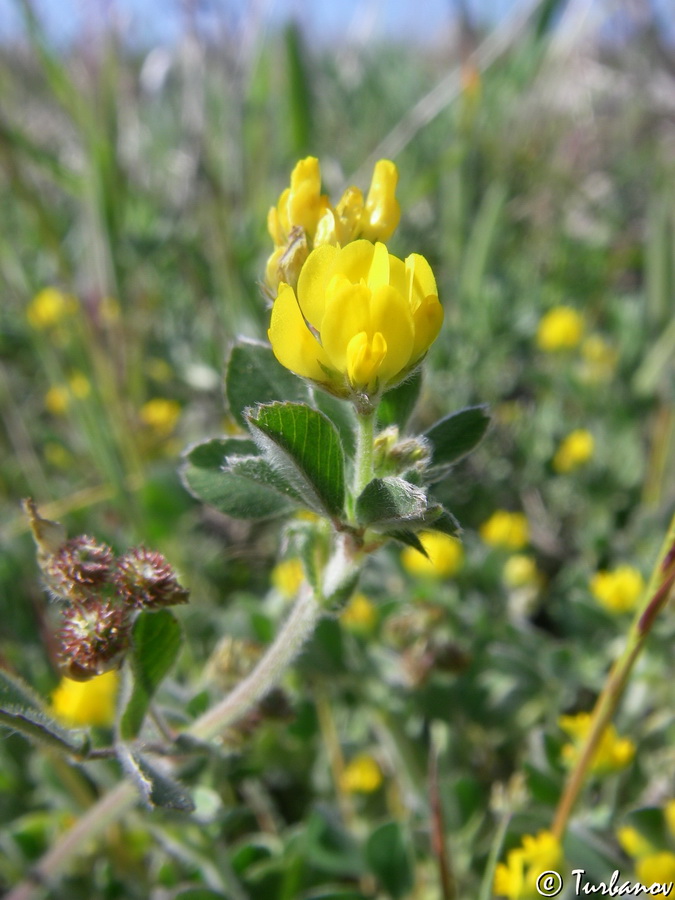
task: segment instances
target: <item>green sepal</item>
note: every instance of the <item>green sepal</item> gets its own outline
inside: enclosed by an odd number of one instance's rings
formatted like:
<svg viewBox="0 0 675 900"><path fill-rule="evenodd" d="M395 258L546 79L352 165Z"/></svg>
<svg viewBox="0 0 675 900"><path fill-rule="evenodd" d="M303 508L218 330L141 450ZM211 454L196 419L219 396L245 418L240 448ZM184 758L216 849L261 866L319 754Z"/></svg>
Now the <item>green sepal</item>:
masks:
<svg viewBox="0 0 675 900"><path fill-rule="evenodd" d="M464 408L451 414L433 424L424 434L431 447L430 467L426 474L429 481L438 481L445 477L449 471L449 467L473 450L481 442L491 421L485 405Z"/></svg>
<svg viewBox="0 0 675 900"><path fill-rule="evenodd" d="M192 798L183 786L157 767L149 762L147 758L123 742L118 742L115 747L116 754L124 771L135 785L148 808L161 808L175 810L182 812L192 812L195 808Z"/></svg>
<svg viewBox="0 0 675 900"><path fill-rule="evenodd" d="M304 404L290 403L273 403L258 406L247 411L247 422L259 447L273 466L303 499L304 504L319 514L331 517L341 517L343 510L345 495L344 472L344 453L338 432L332 422L322 413Z"/></svg>
<svg viewBox="0 0 675 900"><path fill-rule="evenodd" d="M160 610L155 612L141 612L135 620L132 630L132 650L128 657L130 663L131 691L123 710L119 722L119 736L124 740L134 739L139 733L151 701L159 685L176 660L181 644L181 629L177 620L169 610Z"/></svg>
<svg viewBox="0 0 675 900"><path fill-rule="evenodd" d="M29 739L51 747L56 750L78 756L85 755L89 748L89 741L87 735L81 731L67 729L61 726L48 712L39 696L20 678L4 670L0 670L0 725L22 734Z"/></svg>
<svg viewBox="0 0 675 900"><path fill-rule="evenodd" d="M378 407L377 414L379 424L383 427L394 425L398 426L401 431L403 431L416 405L422 385L422 371L419 367L409 377L392 389L385 393Z"/></svg>
<svg viewBox="0 0 675 900"><path fill-rule="evenodd" d="M440 512L427 526L429 530L443 533L452 537L459 537L462 532L462 528L460 524L453 514L444 508L440 506Z"/></svg>
<svg viewBox="0 0 675 900"><path fill-rule="evenodd" d="M300 402L307 402L309 398L308 388L305 382L285 368L277 361L270 345L259 341L243 339L232 346L226 365L225 384L225 394L231 414L239 424L246 425L245 410L259 403L290 400Z"/></svg>
<svg viewBox="0 0 675 900"><path fill-rule="evenodd" d="M423 545L420 539L414 531L402 530L393 530L391 531L385 532L385 536L389 538L405 545L411 547L419 552L428 559L428 554Z"/></svg>
<svg viewBox="0 0 675 900"><path fill-rule="evenodd" d="M237 473L228 468L228 462L236 468L243 460L250 459L259 451L253 439L231 439L214 439L197 445L187 451L181 471L183 483L192 495L223 513L235 518L253 520L262 520L292 513L298 506L287 483L284 491L273 489L270 482L260 476L263 469L269 470L269 465L261 456L258 470L252 464L244 464ZM247 455L243 456L236 455L240 450Z"/></svg>

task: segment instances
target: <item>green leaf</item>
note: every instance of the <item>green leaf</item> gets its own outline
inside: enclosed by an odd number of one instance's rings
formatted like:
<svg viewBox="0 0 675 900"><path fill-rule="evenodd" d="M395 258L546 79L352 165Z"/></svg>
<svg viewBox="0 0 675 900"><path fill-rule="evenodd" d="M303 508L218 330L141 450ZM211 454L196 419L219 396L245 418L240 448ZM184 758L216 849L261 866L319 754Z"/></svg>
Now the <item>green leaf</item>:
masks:
<svg viewBox="0 0 675 900"><path fill-rule="evenodd" d="M470 452L480 442L488 428L490 419L485 406L473 406L450 414L437 422L425 432L425 436L428 440L432 448L431 466L446 466L454 463Z"/></svg>
<svg viewBox="0 0 675 900"><path fill-rule="evenodd" d="M342 443L345 454L351 457L355 456L356 446L356 432L357 424L354 409L352 404L329 394L317 388L313 393L312 406L327 416L336 427Z"/></svg>
<svg viewBox="0 0 675 900"><path fill-rule="evenodd" d="M291 495L291 488L287 485L284 493L271 488L271 474L269 483L261 483L261 472L263 467L270 468L264 459L260 458L260 469L254 470L253 458L230 455L241 447L245 452L256 453L258 448L251 439L216 439L198 445L187 452L186 460L181 470L181 477L188 491L198 499L214 507L224 514L237 518L254 520L270 518L292 512L297 506ZM228 462L236 469L240 467L236 473L227 468Z"/></svg>
<svg viewBox="0 0 675 900"><path fill-rule="evenodd" d="M395 899L409 896L413 886L413 865L409 848L406 842L400 825L393 821L384 824L371 833L365 847L365 854L368 865L388 894Z"/></svg>
<svg viewBox="0 0 675 900"><path fill-rule="evenodd" d="M430 522L428 526L430 530L441 532L452 537L458 537L462 532L462 528L454 515L442 507L439 515Z"/></svg>
<svg viewBox="0 0 675 900"><path fill-rule="evenodd" d="M404 529L407 523L419 522L423 519L428 508L427 496L423 490L398 477L387 477L381 479L377 478L372 480L357 499L356 504L357 518L360 524L386 530L399 528Z"/></svg>
<svg viewBox="0 0 675 900"><path fill-rule="evenodd" d="M194 802L185 788L171 777L149 762L146 757L133 750L125 743L117 743L115 749L117 756L124 770L136 786L147 805L151 808L157 807L185 812L191 812L195 809Z"/></svg>
<svg viewBox="0 0 675 900"><path fill-rule="evenodd" d="M228 460L228 473L246 478L265 488L274 490L278 493L302 504L302 497L284 477L282 473L277 470L263 457L250 456L241 458L233 457Z"/></svg>
<svg viewBox="0 0 675 900"><path fill-rule="evenodd" d="M64 728L49 715L40 697L21 679L0 668L0 725L22 734L27 738L52 747L58 751L79 755L85 753L88 747L88 738L80 731L75 731Z"/></svg>
<svg viewBox="0 0 675 900"><path fill-rule="evenodd" d="M385 394L381 401L377 411L378 422L384 427L392 425L396 425L403 431L413 411L418 399L422 383L422 369L417 369L404 381Z"/></svg>
<svg viewBox="0 0 675 900"><path fill-rule="evenodd" d="M251 340L241 340L232 347L226 366L225 392L231 415L242 425L246 425L245 410L259 403L288 400L302 402L306 402L309 396L306 384L277 361L269 344Z"/></svg>
<svg viewBox="0 0 675 900"><path fill-rule="evenodd" d="M175 661L181 644L181 632L178 620L167 610L160 610L156 612L141 612L135 621L132 630L132 651L130 655L131 673L133 677L131 694L120 720L119 730L122 740L134 739L139 733L149 705L159 685Z"/></svg>
<svg viewBox="0 0 675 900"><path fill-rule="evenodd" d="M302 497L306 504L317 512L331 516L341 516L343 509L345 492L344 479L344 454L340 439L335 427L326 416L304 404L286 403L274 403L267 405L261 405L247 412L247 419L254 436L272 464Z"/></svg>

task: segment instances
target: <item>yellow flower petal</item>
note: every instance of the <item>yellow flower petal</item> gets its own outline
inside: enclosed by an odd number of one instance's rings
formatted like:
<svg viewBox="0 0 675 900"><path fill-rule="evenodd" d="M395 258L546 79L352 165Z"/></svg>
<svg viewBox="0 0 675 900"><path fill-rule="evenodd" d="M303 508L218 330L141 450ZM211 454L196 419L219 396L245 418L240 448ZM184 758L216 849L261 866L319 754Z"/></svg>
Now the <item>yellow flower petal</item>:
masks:
<svg viewBox="0 0 675 900"><path fill-rule="evenodd" d="M395 164L388 160L379 160L375 167L371 184L361 221L361 232L364 237L373 241L378 240L386 242L394 232L400 220L400 207L395 196L398 174Z"/></svg>
<svg viewBox="0 0 675 900"><path fill-rule="evenodd" d="M283 285L274 303L268 336L276 357L282 365L299 375L320 382L327 382L327 375L322 365L329 367L329 361L323 349L307 327L296 298L295 293L288 285Z"/></svg>

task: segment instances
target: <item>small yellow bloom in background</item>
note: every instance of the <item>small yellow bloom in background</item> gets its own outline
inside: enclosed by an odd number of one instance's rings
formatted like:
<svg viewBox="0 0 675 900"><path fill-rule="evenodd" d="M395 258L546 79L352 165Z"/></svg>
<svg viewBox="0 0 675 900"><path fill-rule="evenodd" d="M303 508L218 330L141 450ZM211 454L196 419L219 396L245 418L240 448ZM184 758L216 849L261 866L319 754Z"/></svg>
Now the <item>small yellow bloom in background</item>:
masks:
<svg viewBox="0 0 675 900"><path fill-rule="evenodd" d="M514 554L507 559L503 570L503 579L507 586L513 588L518 588L537 585L541 580L541 575L538 569L534 558L526 554Z"/></svg>
<svg viewBox="0 0 675 900"><path fill-rule="evenodd" d="M559 868L563 858L562 850L559 842L550 831L544 830L535 835L524 835L520 846L509 851L505 863L499 863L495 869L494 888L495 895L513 900L529 900L541 895L537 888L537 879L542 873Z"/></svg>
<svg viewBox="0 0 675 900"><path fill-rule="evenodd" d="M62 444L55 441L49 441L44 444L43 453L45 459L47 463L57 468L65 469L72 465L73 461L72 453Z"/></svg>
<svg viewBox="0 0 675 900"><path fill-rule="evenodd" d="M78 399L84 399L90 395L91 391L91 384L88 378L81 372L74 372L71 376L68 384L71 394Z"/></svg>
<svg viewBox="0 0 675 900"><path fill-rule="evenodd" d="M529 524L525 515L519 512L510 512L506 510L496 510L489 519L480 526L479 532L484 542L491 546L515 550L521 549L528 544L530 537Z"/></svg>
<svg viewBox="0 0 675 900"><path fill-rule="evenodd" d="M596 573L590 580L590 589L592 594L601 605L611 612L618 613L630 612L635 609L643 593L645 586L642 574L636 569L630 566L624 565L612 570L603 570Z"/></svg>
<svg viewBox="0 0 675 900"><path fill-rule="evenodd" d="M341 789L347 793L373 793L380 787L383 781L382 771L374 758L367 754L361 754L354 758L344 769L341 779Z"/></svg>
<svg viewBox="0 0 675 900"><path fill-rule="evenodd" d="M424 257L414 253L403 261L389 254L384 244L357 239L343 248L325 244L312 251L301 270L296 292L291 286L282 283L273 307L268 335L276 358L289 370L322 386L331 393L346 398L359 391L375 395L401 381L421 360L439 333L443 315L432 270Z"/></svg>
<svg viewBox="0 0 675 900"><path fill-rule="evenodd" d="M537 345L540 349L550 352L575 348L581 340L584 328L584 320L580 313L568 306L557 306L546 313L539 322L536 339Z"/></svg>
<svg viewBox="0 0 675 900"><path fill-rule="evenodd" d="M552 461L553 470L561 474L569 473L586 464L593 456L595 444L592 434L587 429L576 429L567 435L563 440L556 451Z"/></svg>
<svg viewBox="0 0 675 900"><path fill-rule="evenodd" d="M420 532L418 536L428 556L426 557L412 547L406 547L401 554L401 563L411 575L436 578L443 578L452 576L461 568L464 557L463 547L459 540L443 533L435 532Z"/></svg>
<svg viewBox="0 0 675 900"><path fill-rule="evenodd" d="M77 299L71 295L66 294L54 287L47 287L38 292L29 305L26 313L29 324L36 329L47 329L57 325L77 311L78 305Z"/></svg>
<svg viewBox="0 0 675 900"><path fill-rule="evenodd" d="M649 887L655 883L662 885L675 882L675 854L667 851L663 851L642 857L636 861L635 868L635 873L639 882Z"/></svg>
<svg viewBox="0 0 675 900"><path fill-rule="evenodd" d="M98 309L98 312L102 321L108 324L116 323L119 320L121 312L121 308L118 300L109 296L105 296L100 301Z"/></svg>
<svg viewBox="0 0 675 900"><path fill-rule="evenodd" d="M74 681L64 677L52 695L52 710L56 718L66 725L75 727L86 726L106 726L113 723L119 679L117 671L110 671L84 682Z"/></svg>
<svg viewBox="0 0 675 900"><path fill-rule="evenodd" d="M165 398L154 398L145 403L139 411L139 419L159 436L168 436L174 429L181 413L181 405L176 401Z"/></svg>
<svg viewBox="0 0 675 900"><path fill-rule="evenodd" d="M675 799L674 799L667 802L664 808L664 815L668 829L674 840L675 838Z"/></svg>
<svg viewBox="0 0 675 900"><path fill-rule="evenodd" d="M44 402L45 407L52 415L57 416L63 415L67 410L70 404L70 393L68 389L65 385L54 385L45 393Z"/></svg>
<svg viewBox="0 0 675 900"><path fill-rule="evenodd" d="M359 592L354 594L341 613L339 618L341 623L347 628L354 631L371 631L377 620L377 609L370 599L364 594Z"/></svg>
<svg viewBox="0 0 675 900"><path fill-rule="evenodd" d="M632 857L640 857L653 853L654 849L651 843L636 829L630 826L625 826L618 829L617 834L618 842L625 853Z"/></svg>
<svg viewBox="0 0 675 900"><path fill-rule="evenodd" d="M589 335L582 343L581 350L583 361L581 372L582 378L590 383L610 380L615 371L618 359L618 351L599 335Z"/></svg>
<svg viewBox="0 0 675 900"><path fill-rule="evenodd" d="M275 589L283 596L288 599L294 598L297 594L304 580L304 571L302 563L299 558L293 558L279 563L273 568L271 575L271 582Z"/></svg>
<svg viewBox="0 0 675 900"><path fill-rule="evenodd" d="M161 358L154 357L147 360L144 366L145 372L149 377L158 382L167 382L171 380L173 376L173 369L167 361Z"/></svg>
<svg viewBox="0 0 675 900"><path fill-rule="evenodd" d="M596 774L603 774L617 771L629 765L633 760L636 749L634 743L628 738L620 738L614 726L610 724L605 730L598 746L591 766L590 771ZM572 739L572 743L565 745L562 750L562 756L566 763L571 766L575 764L578 758L581 747L590 727L591 717L587 712L581 714L560 717L558 721L559 727Z"/></svg>

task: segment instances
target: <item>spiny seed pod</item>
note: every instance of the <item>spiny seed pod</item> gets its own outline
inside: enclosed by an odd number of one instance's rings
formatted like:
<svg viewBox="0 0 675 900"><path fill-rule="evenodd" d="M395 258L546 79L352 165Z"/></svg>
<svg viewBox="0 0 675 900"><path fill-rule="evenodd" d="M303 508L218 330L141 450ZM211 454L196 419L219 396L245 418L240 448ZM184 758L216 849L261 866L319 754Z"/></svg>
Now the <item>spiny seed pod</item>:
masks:
<svg viewBox="0 0 675 900"><path fill-rule="evenodd" d="M114 566L114 556L112 550L107 546L86 535L82 535L67 541L50 557L44 563L43 570L48 588L58 597L77 604L85 602L112 585L112 574Z"/></svg>
<svg viewBox="0 0 675 900"><path fill-rule="evenodd" d="M135 547L118 559L114 578L117 591L129 607L136 608L155 609L188 602L189 592L180 585L172 568L163 555L158 552L148 550L143 547Z"/></svg>
<svg viewBox="0 0 675 900"><path fill-rule="evenodd" d="M110 600L101 600L94 598L75 606L71 606L64 614L64 624L60 632L61 656L60 664L63 673L73 680L85 681L112 669L119 664L130 643L131 620L129 610Z"/></svg>

